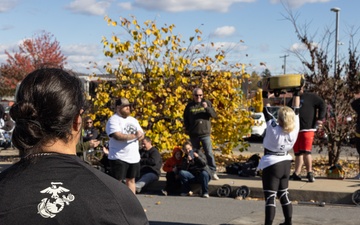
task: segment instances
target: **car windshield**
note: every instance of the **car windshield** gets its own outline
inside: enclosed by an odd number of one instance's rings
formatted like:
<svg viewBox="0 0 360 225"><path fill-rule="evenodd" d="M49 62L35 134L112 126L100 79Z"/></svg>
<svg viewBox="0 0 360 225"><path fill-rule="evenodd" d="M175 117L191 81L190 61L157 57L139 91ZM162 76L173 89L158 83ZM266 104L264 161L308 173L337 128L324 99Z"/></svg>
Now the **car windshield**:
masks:
<svg viewBox="0 0 360 225"><path fill-rule="evenodd" d="M252 115L251 115L253 119L257 120L261 118L261 115L259 114L254 114Z"/></svg>

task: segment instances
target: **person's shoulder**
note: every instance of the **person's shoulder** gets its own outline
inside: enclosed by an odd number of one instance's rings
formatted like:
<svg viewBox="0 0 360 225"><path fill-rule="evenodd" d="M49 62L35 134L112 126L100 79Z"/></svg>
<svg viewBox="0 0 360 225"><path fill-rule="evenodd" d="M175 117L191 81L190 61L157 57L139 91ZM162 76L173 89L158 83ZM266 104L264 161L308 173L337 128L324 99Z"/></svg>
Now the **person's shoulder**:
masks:
<svg viewBox="0 0 360 225"><path fill-rule="evenodd" d="M305 92L301 95L304 97L307 97L314 98L312 97L321 98L317 93L311 92Z"/></svg>
<svg viewBox="0 0 360 225"><path fill-rule="evenodd" d="M157 147L153 147L152 150L155 154L160 155L160 152L158 148Z"/></svg>
<svg viewBox="0 0 360 225"><path fill-rule="evenodd" d="M117 114L116 112L115 114L114 114L111 116L110 117L108 120L108 121L115 120L119 118L120 118Z"/></svg>
<svg viewBox="0 0 360 225"><path fill-rule="evenodd" d="M186 105L186 107L188 107L193 105L196 103L192 100L189 100Z"/></svg>

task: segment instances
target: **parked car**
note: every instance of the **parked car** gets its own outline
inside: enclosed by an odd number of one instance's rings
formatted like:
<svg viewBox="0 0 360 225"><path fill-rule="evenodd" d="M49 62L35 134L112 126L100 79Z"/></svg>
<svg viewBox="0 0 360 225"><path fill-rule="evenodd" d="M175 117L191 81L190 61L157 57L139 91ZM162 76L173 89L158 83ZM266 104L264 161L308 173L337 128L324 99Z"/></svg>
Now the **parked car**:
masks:
<svg viewBox="0 0 360 225"><path fill-rule="evenodd" d="M266 124L265 117L263 113L264 112L253 112L252 115L251 115L254 120L254 124L251 128L251 137L259 138L263 138L265 136L266 130ZM279 106L269 106L268 109L269 113L273 115L276 120L278 115Z"/></svg>
<svg viewBox="0 0 360 225"><path fill-rule="evenodd" d="M251 128L251 136L254 137L258 137L262 138L265 136L266 124L265 117L263 113L261 112L255 112L251 114L251 116L254 120L254 124Z"/></svg>

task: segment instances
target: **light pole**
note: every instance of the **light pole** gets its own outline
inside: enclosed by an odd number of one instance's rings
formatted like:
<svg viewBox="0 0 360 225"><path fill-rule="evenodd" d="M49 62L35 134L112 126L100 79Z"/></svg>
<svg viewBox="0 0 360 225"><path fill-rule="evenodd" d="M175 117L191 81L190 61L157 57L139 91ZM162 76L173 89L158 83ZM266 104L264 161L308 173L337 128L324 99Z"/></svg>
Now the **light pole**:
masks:
<svg viewBox="0 0 360 225"><path fill-rule="evenodd" d="M335 42L335 50L334 67L334 76L336 76L337 69L337 65L338 49L338 41L339 25L339 13L341 9L336 7L335 8L331 8L331 12L332 11L336 13L336 25Z"/></svg>
<svg viewBox="0 0 360 225"><path fill-rule="evenodd" d="M286 58L290 55L283 55L285 56L280 56L280 58L284 58L284 62L283 66L284 72L284 76L286 73Z"/></svg>

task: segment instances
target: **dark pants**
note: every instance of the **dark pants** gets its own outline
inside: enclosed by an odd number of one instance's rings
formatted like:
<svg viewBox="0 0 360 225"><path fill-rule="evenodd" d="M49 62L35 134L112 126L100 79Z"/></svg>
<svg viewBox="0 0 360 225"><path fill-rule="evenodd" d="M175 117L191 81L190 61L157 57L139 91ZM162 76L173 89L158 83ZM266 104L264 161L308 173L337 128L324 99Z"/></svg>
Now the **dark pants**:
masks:
<svg viewBox="0 0 360 225"><path fill-rule="evenodd" d="M165 189L168 193L169 194L179 194L180 192L181 187L181 183L179 175L178 175L173 172L167 172L166 175L166 184Z"/></svg>
<svg viewBox="0 0 360 225"><path fill-rule="evenodd" d="M202 145L207 161L207 163L210 169L213 173L216 173L216 164L212 148L212 144L211 139L209 134L208 136L198 137L190 137L190 140L194 149L200 150Z"/></svg>
<svg viewBox="0 0 360 225"><path fill-rule="evenodd" d="M202 194L208 194L208 184L211 178L211 177L208 172L204 170L200 172L199 172L195 175L185 170L181 170L179 173L180 178L182 187L182 193L188 193L191 189L190 184L193 183L200 183L202 188Z"/></svg>
<svg viewBox="0 0 360 225"><path fill-rule="evenodd" d="M265 214L265 225L272 225L275 216L276 210L276 196L278 197L282 206L283 214L285 218L285 224L291 224L292 216L292 206L291 202L288 197L288 187L291 165L291 160L286 160L267 167L263 171L262 176L262 180L264 195L266 203Z"/></svg>

